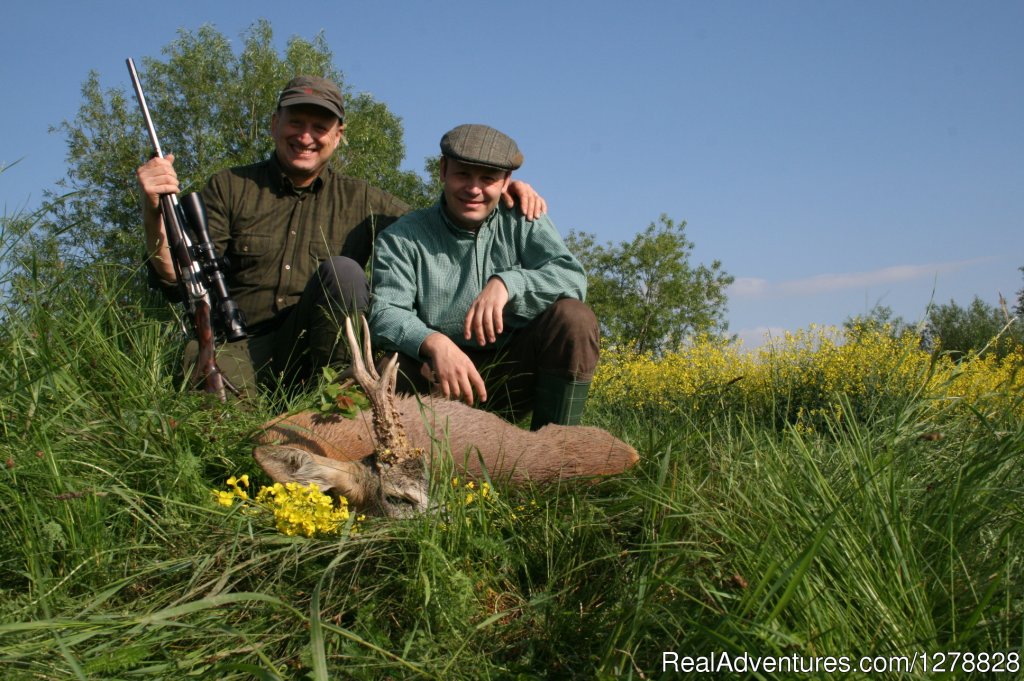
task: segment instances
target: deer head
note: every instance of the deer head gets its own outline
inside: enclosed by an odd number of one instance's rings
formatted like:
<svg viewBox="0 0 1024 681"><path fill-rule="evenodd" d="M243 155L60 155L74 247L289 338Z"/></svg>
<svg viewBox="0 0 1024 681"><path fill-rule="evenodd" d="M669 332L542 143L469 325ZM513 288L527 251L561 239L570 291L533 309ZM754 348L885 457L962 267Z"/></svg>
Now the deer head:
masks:
<svg viewBox="0 0 1024 681"><path fill-rule="evenodd" d="M352 357L352 374L370 401L376 447L370 456L357 460L334 460L294 446L269 444L254 449L254 457L272 479L294 481L303 484L316 483L321 490L334 496L344 496L352 507L371 513L394 517L407 517L426 510L428 505L428 473L423 452L410 445L396 406L397 355L392 356L380 374L371 362L370 335L366 319L362 318L362 350L355 336L350 319L345 319L345 331Z"/></svg>

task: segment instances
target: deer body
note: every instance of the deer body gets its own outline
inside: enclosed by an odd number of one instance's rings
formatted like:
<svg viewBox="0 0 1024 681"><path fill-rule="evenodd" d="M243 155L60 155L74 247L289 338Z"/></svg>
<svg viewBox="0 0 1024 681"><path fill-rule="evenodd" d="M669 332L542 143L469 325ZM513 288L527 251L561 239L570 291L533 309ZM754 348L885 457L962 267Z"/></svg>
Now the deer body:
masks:
<svg viewBox="0 0 1024 681"><path fill-rule="evenodd" d="M311 410L281 417L265 423L253 455L264 470L277 482L317 483L322 491L345 497L353 508L390 515L404 515L427 508L426 464L449 456L457 473L471 479L487 476L498 482L548 482L567 478L613 474L627 470L639 460L634 448L605 431L594 427L548 425L535 432L526 431L488 412L446 399L394 394L394 361L380 377L355 374L371 402L372 416L362 411L355 419ZM355 351L352 364L366 365ZM350 345L359 348L350 335Z"/></svg>
<svg viewBox="0 0 1024 681"><path fill-rule="evenodd" d="M618 473L637 462L637 454L632 447L603 430L594 427L549 425L536 432L525 431L491 413L469 407L461 402L425 397L422 403L415 396L401 395L396 398L395 405L411 445L434 458L451 454L457 469L472 478L482 477L485 468L490 477L497 480L546 482L561 478ZM373 453L376 447L370 415L364 411L354 418L307 411L268 422L258 441L261 445L279 445L297 448L337 461L358 462Z"/></svg>

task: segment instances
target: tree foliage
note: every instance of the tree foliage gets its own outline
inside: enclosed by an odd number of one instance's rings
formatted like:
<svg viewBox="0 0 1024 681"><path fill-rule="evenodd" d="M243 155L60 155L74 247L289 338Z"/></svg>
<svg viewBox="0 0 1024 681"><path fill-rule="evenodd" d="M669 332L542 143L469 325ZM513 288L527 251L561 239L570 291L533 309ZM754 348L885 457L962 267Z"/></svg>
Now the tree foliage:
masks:
<svg viewBox="0 0 1024 681"><path fill-rule="evenodd" d="M1024 319L1024 288L1017 292L1017 299L1015 307L1015 312L1020 318ZM1020 271L1024 274L1024 267L1019 267Z"/></svg>
<svg viewBox="0 0 1024 681"><path fill-rule="evenodd" d="M595 235L571 230L566 240L569 249L579 258L588 274L588 301L598 318L604 334L615 341L634 344L638 350L658 353L676 348L686 339L726 331L726 288L734 279L723 270L721 261L716 260L709 266L693 266L690 261L694 245L685 236L686 221L676 222L664 214L630 241L597 245Z"/></svg>
<svg viewBox="0 0 1024 681"><path fill-rule="evenodd" d="M873 334L881 334L896 338L900 338L908 334L920 335L920 329L894 313L891 307L883 305L875 304L868 313L850 316L842 324L847 337L855 340L861 337L868 337Z"/></svg>
<svg viewBox="0 0 1024 681"><path fill-rule="evenodd" d="M1004 357L1015 348L1024 347L1024 329L1019 320L1013 320L999 307L988 304L976 295L969 306L962 307L952 300L947 304L933 306L928 312L928 322L925 332L926 338L935 349L958 356L974 353L993 353L999 357Z"/></svg>
<svg viewBox="0 0 1024 681"><path fill-rule="evenodd" d="M341 146L333 161L351 176L360 177L416 206L429 201L425 182L415 173L399 170L405 154L401 120L368 94L354 94L344 81L322 33L309 40L293 36L280 55L274 45L271 24L261 19L244 32L238 53L234 52L228 39L210 25L191 32L180 30L178 38L162 49L162 58L144 57L136 62L164 153L173 153L183 191L197 191L216 170L266 158L273 148L268 126L281 86L299 73L333 78L342 88L346 101L347 145ZM54 203L46 231L59 237L62 249L86 259L129 263L138 262L141 240L140 198L134 170L150 153L150 145L126 71L116 77L125 85L103 89L98 72L92 72L82 87L82 103L74 119L65 121L54 130L66 135L68 173L58 184L67 197Z"/></svg>

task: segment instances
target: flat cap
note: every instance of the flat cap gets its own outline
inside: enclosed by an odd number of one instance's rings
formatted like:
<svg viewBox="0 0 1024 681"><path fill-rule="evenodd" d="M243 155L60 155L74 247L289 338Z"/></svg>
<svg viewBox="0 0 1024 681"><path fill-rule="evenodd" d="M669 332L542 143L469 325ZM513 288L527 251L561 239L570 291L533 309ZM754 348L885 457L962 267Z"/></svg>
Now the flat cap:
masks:
<svg viewBox="0 0 1024 681"><path fill-rule="evenodd" d="M299 76L289 81L281 92L278 99L278 108L302 104L310 104L324 108L342 120L344 119L344 110L342 96L338 87L333 81L325 78L313 76Z"/></svg>
<svg viewBox="0 0 1024 681"><path fill-rule="evenodd" d="M440 143L441 152L446 157L473 165L479 165L509 171L518 169L522 164L524 159L514 140L499 131L487 126L478 124L464 124L452 129L443 136Z"/></svg>

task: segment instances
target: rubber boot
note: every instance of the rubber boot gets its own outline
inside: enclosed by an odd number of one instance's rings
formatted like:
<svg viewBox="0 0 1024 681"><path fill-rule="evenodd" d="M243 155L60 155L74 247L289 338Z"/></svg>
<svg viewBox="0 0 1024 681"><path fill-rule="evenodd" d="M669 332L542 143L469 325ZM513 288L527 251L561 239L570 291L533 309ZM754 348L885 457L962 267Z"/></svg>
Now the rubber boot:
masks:
<svg viewBox="0 0 1024 681"><path fill-rule="evenodd" d="M590 382L580 382L545 374L538 374L534 391L533 412L530 430L535 431L550 423L561 425L576 425L580 423L590 388Z"/></svg>

